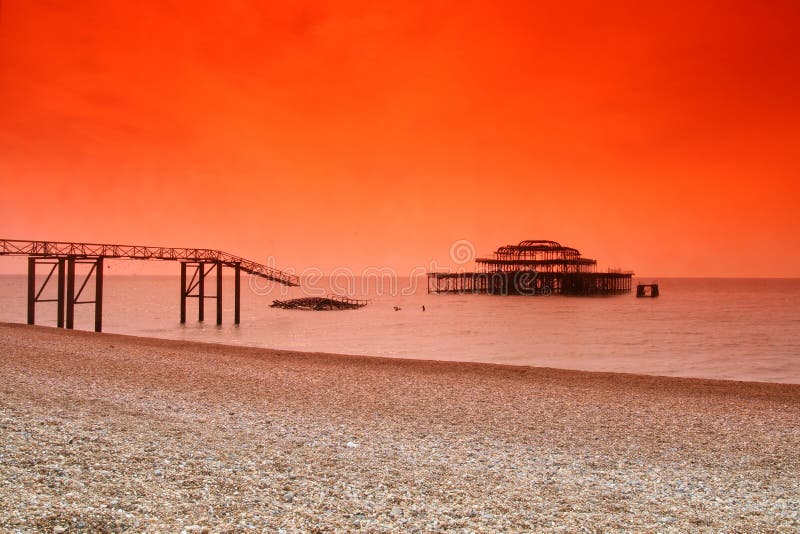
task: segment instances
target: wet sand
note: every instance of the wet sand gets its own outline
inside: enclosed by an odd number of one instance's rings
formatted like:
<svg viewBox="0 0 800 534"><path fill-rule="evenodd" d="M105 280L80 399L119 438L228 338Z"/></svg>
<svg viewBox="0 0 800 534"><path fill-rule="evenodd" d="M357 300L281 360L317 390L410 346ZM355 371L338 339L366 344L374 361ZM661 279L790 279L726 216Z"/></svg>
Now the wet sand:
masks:
<svg viewBox="0 0 800 534"><path fill-rule="evenodd" d="M797 531L800 522L800 386L655 377L480 364L310 354L0 324L0 531L230 531L262 530L473 531L524 530L557 531L633 529L659 531Z"/></svg>

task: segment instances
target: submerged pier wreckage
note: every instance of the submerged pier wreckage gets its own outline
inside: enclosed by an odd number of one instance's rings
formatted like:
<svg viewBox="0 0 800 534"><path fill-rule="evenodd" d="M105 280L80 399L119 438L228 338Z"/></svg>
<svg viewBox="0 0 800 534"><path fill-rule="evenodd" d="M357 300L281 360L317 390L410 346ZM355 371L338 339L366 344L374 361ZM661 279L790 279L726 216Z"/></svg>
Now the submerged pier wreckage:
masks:
<svg viewBox="0 0 800 534"><path fill-rule="evenodd" d="M473 272L428 272L427 277L427 288L429 293L464 293L510 295L549 295L553 294L587 296L623 294L631 292L633 272L619 270L597 271L597 260L583 257L577 249L563 246L559 242L544 240L525 240L516 245L508 245L498 248L491 257L476 258L477 270Z"/></svg>
<svg viewBox="0 0 800 534"><path fill-rule="evenodd" d="M274 300L270 306L276 308L305 310L322 311L352 309L360 308L368 304L370 300L361 300L335 295L331 295L327 297L306 297L282 301L283 300Z"/></svg>

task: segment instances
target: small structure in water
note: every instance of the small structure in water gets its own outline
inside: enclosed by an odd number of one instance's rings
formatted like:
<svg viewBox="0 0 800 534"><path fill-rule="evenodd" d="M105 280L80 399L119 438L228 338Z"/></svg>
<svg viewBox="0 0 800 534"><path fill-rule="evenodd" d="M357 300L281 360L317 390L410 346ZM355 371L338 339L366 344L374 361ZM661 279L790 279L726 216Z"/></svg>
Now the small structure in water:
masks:
<svg viewBox="0 0 800 534"><path fill-rule="evenodd" d="M492 257L476 258L477 272L428 272L428 293L462 293L512 295L545 295L556 294L582 296L609 295L630 293L633 272L620 270L596 271L597 260L582 257L578 250L553 241L543 240L525 240L516 245L508 245L498 248Z"/></svg>
<svg viewBox="0 0 800 534"><path fill-rule="evenodd" d="M283 300L274 300L270 306L275 308L305 310L322 311L352 309L360 308L368 304L370 300L361 300L335 295L331 295L327 297L306 297L282 301Z"/></svg>
<svg viewBox="0 0 800 534"><path fill-rule="evenodd" d="M637 285L636 298L649 297L654 298L659 296L659 287L658 283L654 283L648 284L639 283Z"/></svg>

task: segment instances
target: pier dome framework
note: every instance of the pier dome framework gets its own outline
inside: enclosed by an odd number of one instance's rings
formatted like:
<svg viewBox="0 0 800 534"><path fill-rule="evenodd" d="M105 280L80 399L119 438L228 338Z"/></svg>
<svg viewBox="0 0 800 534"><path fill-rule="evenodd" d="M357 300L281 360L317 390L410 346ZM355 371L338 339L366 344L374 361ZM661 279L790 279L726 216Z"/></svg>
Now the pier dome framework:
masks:
<svg viewBox="0 0 800 534"><path fill-rule="evenodd" d="M475 258L476 272L428 272L428 293L474 293L508 295L546 295L557 294L581 296L608 295L630 293L633 273L629 271L613 270L602 272L597 271L597 260L582 256L578 249L562 245L558 242L547 240L525 240L515 245L505 245L498 248L492 256Z"/></svg>
<svg viewBox="0 0 800 534"><path fill-rule="evenodd" d="M511 272L522 270L557 273L580 272L595 272L597 263L594 259L582 257L579 251L575 248L563 246L558 242L546 240L525 240L516 245L508 245L502 246L495 251L492 257L475 258L480 272Z"/></svg>

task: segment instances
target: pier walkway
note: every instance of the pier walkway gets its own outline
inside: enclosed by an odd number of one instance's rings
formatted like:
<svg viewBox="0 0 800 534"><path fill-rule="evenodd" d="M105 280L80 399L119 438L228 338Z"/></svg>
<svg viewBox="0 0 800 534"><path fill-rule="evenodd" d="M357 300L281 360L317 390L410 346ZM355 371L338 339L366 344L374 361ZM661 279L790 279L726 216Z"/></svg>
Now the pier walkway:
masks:
<svg viewBox="0 0 800 534"><path fill-rule="evenodd" d="M74 305L79 304L95 304L95 331L102 331L103 274L103 259L163 260L181 262L180 319L183 324L186 320L186 298L198 298L198 321L204 321L204 300L210 298L216 299L217 324L222 324L222 267L233 268L235 276L234 303L234 324L240 324L240 278L242 272L289 286L299 286L299 278L292 274L218 250L198 248L186 248L48 241L0 239L0 256L28 256L27 323L35 324L35 303L57 302L57 326L71 329L74 325ZM55 273L57 282L57 299L43 299L41 295ZM212 271L216 271L216 295L207 295L205 291L205 279ZM94 276L95 293L94 300L80 300L91 276ZM76 265L89 264L89 271L76 291ZM49 265L49 271L43 284L39 288L36 279L36 265ZM192 270L192 278L187 280L187 270Z"/></svg>

